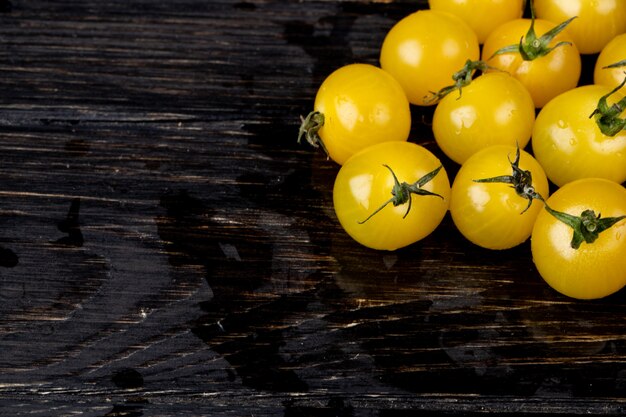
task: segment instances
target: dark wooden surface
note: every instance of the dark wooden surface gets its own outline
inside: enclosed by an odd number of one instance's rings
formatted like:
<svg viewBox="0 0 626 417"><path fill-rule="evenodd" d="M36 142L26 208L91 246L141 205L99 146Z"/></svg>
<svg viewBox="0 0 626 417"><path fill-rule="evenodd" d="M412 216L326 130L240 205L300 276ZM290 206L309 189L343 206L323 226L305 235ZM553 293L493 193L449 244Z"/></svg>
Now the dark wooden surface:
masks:
<svg viewBox="0 0 626 417"><path fill-rule="evenodd" d="M456 231L449 217L424 241L394 253L375 252L359 246L343 232L332 213L331 190L338 167L311 148L295 143L299 115L309 112L318 84L335 68L351 62L377 63L378 51L388 28L426 2L314 1L0 0L0 414L8 416L215 416L378 416L385 417L500 414L542 416L562 413L620 415L626 406L625 292L600 301L578 302L558 295L544 284L533 266L528 245L496 254L470 245ZM411 138L441 156L452 177L457 168L437 151L428 122L433 110L415 109Z"/></svg>

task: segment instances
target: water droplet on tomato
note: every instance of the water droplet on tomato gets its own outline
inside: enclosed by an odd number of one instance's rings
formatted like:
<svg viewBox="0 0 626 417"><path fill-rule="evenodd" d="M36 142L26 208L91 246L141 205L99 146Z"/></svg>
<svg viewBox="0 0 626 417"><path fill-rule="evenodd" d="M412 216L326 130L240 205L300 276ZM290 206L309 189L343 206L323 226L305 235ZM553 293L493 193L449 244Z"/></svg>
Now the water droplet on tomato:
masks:
<svg viewBox="0 0 626 417"><path fill-rule="evenodd" d="M516 203L516 201L514 201L507 196L502 198L503 202L505 203L507 207L513 211L519 211L519 204Z"/></svg>
<svg viewBox="0 0 626 417"><path fill-rule="evenodd" d="M567 122L563 120L559 120L557 123L557 126L562 129L569 127Z"/></svg>

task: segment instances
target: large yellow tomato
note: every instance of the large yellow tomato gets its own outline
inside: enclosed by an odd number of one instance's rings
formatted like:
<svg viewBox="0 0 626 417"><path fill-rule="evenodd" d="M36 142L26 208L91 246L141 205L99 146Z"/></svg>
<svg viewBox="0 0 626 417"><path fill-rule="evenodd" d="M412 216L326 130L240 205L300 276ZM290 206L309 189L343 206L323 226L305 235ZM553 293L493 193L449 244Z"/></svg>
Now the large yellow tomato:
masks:
<svg viewBox="0 0 626 417"><path fill-rule="evenodd" d="M410 102L416 105L431 105L435 103L425 99L433 92L438 91L449 84L451 75L464 65L467 60L476 61L479 57L479 44L476 36L472 29L458 17L449 13L435 10L420 10L398 21L387 34L381 47L380 60L382 68L392 74L400 83L404 89Z"/></svg>
<svg viewBox="0 0 626 417"><path fill-rule="evenodd" d="M409 245L429 235L441 222L448 209L450 188L448 177L438 158L427 149L411 142L386 142L365 149L351 157L340 169L336 178L333 191L334 208L339 222L349 235L361 244L374 249L393 250ZM397 186L411 186L424 194L423 196ZM392 200L402 196L409 197L406 201L398 204Z"/></svg>
<svg viewBox="0 0 626 417"><path fill-rule="evenodd" d="M534 8L537 17L558 23L572 17L577 16L565 30L575 43L581 54L591 54L600 52L605 45L616 35L626 32L626 1L622 0L534 0Z"/></svg>
<svg viewBox="0 0 626 417"><path fill-rule="evenodd" d="M339 164L343 164L348 158L358 151L374 144L387 141L407 141L411 126L410 105L401 86L391 75L380 68L367 64L350 64L337 69L326 78L319 88L315 99L314 110L303 123L300 133L314 145L320 144L326 151L329 157Z"/></svg>

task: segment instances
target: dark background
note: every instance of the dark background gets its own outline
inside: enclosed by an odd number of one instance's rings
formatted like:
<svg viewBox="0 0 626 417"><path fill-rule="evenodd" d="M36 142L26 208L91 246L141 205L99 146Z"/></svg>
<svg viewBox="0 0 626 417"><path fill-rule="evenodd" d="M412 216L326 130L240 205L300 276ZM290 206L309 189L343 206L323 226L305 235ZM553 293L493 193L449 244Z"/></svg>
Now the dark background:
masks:
<svg viewBox="0 0 626 417"><path fill-rule="evenodd" d="M332 70L354 61L376 64L384 35L396 21L425 5L425 1L370 2L366 1L0 0L0 414L10 416L82 415L87 416L403 416L482 415L622 414L626 400L625 292L601 300L581 302L558 295L542 281L532 263L529 245L494 253L471 245L456 231L449 217L427 239L397 252L376 252L358 245L342 231L332 211L332 186L338 166L310 147L296 144L299 116L310 112L317 87ZM439 155L452 178L457 168L437 150L430 127L431 109L415 109L411 139ZM586 57L586 79L593 57Z"/></svg>

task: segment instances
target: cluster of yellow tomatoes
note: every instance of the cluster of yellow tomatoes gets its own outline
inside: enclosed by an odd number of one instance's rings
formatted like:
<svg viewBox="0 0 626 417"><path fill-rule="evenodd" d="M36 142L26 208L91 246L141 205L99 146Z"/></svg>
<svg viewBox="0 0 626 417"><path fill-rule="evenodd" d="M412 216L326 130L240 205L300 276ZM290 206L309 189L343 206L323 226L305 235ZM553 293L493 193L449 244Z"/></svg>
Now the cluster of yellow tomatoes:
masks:
<svg viewBox="0 0 626 417"><path fill-rule="evenodd" d="M334 210L341 225L357 242L374 249L394 250L421 240L437 228L448 211L456 227L471 243L493 250L509 249L530 239L534 265L549 285L566 296L584 299L602 298L626 286L626 167L626 0L533 0L531 17L524 17L525 0L429 0L429 9L419 10L396 22L386 35L380 51L380 66L357 63L338 68L323 81L315 98L314 111L302 120L299 138L324 149L329 158L341 165L333 189ZM437 146L459 167L452 184L441 161L426 148L409 140L412 106L435 106L431 126ZM581 85L581 53L595 57L593 84ZM549 195L551 182L557 190Z"/></svg>

